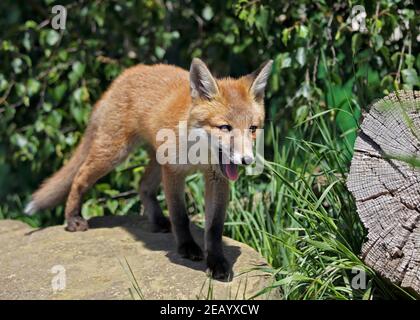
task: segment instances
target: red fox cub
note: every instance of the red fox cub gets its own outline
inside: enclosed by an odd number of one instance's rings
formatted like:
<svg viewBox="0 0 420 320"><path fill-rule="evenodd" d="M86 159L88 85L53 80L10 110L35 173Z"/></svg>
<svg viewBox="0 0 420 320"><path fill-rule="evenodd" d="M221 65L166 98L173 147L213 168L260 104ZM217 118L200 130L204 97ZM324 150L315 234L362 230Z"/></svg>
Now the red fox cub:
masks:
<svg viewBox="0 0 420 320"><path fill-rule="evenodd" d="M229 78L215 79L201 59L193 59L189 72L171 65L139 65L129 68L116 79L95 105L85 134L70 160L56 173L44 182L34 195L24 211L28 214L54 207L66 199L65 215L68 231L84 231L88 229L88 223L81 215L82 198L88 189L100 178L108 173L126 158L130 151L141 141L150 146L150 161L139 187L139 195L154 232L174 232L179 254L187 259L198 260L203 259L203 252L193 239L189 229L189 223L184 196L185 177L194 170L202 171L205 178L205 219L205 255L208 268L214 278L223 279L229 276L230 267L224 256L222 246L222 233L229 196L229 180L236 180L238 176L238 164L246 165L254 162L252 147L256 130L263 127L264 119L264 93L272 64L271 60L249 75L236 79ZM202 137L211 137L213 142L208 147L219 161L208 163L197 163L193 161L178 161L182 154L177 155L165 163L159 161L159 148L164 142L157 138L161 129L174 130L177 139L171 143L175 151L180 137L179 123L186 123L186 130ZM161 180L169 210L170 220L164 216L156 198Z"/></svg>

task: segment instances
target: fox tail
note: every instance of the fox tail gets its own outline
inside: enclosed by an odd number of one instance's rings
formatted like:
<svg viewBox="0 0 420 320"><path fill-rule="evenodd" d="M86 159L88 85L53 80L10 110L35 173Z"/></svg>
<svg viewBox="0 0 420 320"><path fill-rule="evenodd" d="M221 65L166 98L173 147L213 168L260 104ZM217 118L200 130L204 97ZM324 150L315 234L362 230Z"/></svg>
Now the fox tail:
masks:
<svg viewBox="0 0 420 320"><path fill-rule="evenodd" d="M45 180L36 192L32 194L32 199L26 206L24 210L25 214L32 215L38 211L52 208L63 202L69 193L74 178L85 159L90 145L90 140L88 135L81 139L82 140L76 149L73 155L67 163L51 177Z"/></svg>

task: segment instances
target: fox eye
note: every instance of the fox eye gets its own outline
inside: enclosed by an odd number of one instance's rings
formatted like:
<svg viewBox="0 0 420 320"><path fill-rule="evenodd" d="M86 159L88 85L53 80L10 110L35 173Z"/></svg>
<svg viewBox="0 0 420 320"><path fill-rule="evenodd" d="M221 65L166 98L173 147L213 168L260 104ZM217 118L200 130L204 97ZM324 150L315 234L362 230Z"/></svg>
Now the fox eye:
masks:
<svg viewBox="0 0 420 320"><path fill-rule="evenodd" d="M255 133L257 129L257 126L252 126L248 129L250 129L251 133Z"/></svg>
<svg viewBox="0 0 420 320"><path fill-rule="evenodd" d="M232 130L232 126L228 125L220 125L222 126L218 126L218 127L220 130L228 132Z"/></svg>

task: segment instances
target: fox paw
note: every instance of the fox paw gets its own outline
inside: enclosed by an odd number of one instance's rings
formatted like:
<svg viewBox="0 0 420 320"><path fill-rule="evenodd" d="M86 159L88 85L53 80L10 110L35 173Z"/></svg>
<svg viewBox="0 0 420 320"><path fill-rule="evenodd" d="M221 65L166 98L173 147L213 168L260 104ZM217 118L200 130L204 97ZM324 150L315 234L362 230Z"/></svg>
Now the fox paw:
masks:
<svg viewBox="0 0 420 320"><path fill-rule="evenodd" d="M203 253L200 247L193 241L189 241L182 244L178 247L178 252L181 256L181 257L189 259L194 261L198 261L203 259Z"/></svg>
<svg viewBox="0 0 420 320"><path fill-rule="evenodd" d="M151 229L151 231L154 233L166 233L171 232L171 224L169 219L163 216L161 217L152 222Z"/></svg>
<svg viewBox="0 0 420 320"><path fill-rule="evenodd" d="M67 220L67 225L65 229L67 231L71 232L84 231L88 230L88 223L85 219L80 216L75 216L77 217L73 217Z"/></svg>
<svg viewBox="0 0 420 320"><path fill-rule="evenodd" d="M231 273L229 264L226 259L222 256L220 256L208 255L207 260L208 272L211 276L213 279L220 280L226 280L230 281L231 279Z"/></svg>

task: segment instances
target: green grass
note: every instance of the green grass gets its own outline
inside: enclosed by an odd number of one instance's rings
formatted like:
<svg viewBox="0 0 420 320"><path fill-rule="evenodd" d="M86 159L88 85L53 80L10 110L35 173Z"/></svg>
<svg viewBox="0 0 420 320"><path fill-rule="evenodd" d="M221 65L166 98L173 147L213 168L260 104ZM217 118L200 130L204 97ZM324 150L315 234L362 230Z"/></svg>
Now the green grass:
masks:
<svg viewBox="0 0 420 320"><path fill-rule="evenodd" d="M121 267L125 273L131 284L131 288L128 289L131 297L134 300L144 300L145 298L138 280L131 267L126 258L124 256L124 261L120 260L119 261Z"/></svg>

